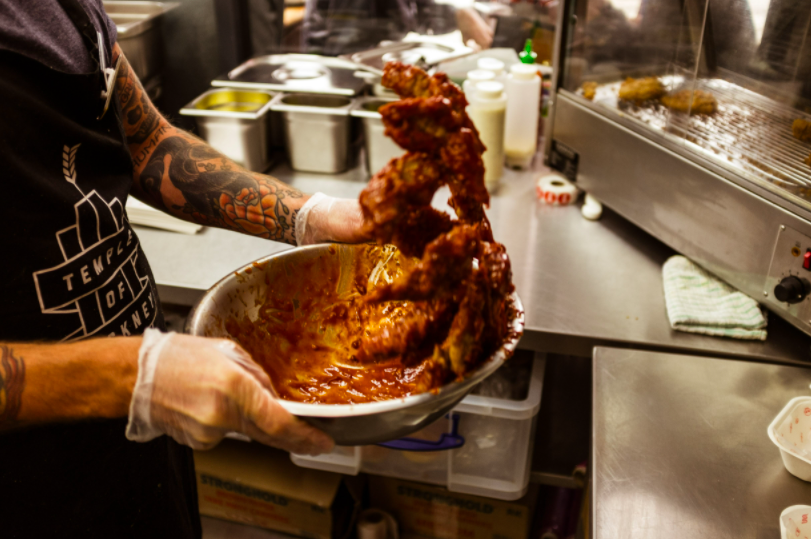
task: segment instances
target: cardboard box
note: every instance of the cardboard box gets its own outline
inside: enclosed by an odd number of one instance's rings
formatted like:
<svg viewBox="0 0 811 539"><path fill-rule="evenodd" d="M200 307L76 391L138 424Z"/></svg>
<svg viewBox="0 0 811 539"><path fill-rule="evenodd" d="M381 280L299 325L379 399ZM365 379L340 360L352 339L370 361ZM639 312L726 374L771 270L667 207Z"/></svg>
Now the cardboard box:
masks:
<svg viewBox="0 0 811 539"><path fill-rule="evenodd" d="M339 474L296 467L291 461L287 453L254 443L224 440L214 450L194 452L200 514L248 524L310 538L328 539L345 537L359 504L344 484Z"/></svg>
<svg viewBox="0 0 811 539"><path fill-rule="evenodd" d="M371 477L370 482L372 505L389 512L397 519L402 537L417 536L439 539L527 539L535 509L536 489L531 488L528 494L519 500L512 502L449 492L446 488L389 478Z"/></svg>

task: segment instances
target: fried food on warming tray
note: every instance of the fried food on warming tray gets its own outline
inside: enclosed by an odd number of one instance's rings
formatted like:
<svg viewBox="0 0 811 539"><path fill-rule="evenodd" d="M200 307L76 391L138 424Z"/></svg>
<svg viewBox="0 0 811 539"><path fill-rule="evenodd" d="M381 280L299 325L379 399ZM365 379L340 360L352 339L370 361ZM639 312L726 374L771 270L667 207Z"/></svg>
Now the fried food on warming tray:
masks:
<svg viewBox="0 0 811 539"><path fill-rule="evenodd" d="M794 119L792 126L792 133L795 138L804 142L811 142L811 122L804 119Z"/></svg>
<svg viewBox="0 0 811 539"><path fill-rule="evenodd" d="M672 95L666 95L661 98L662 104L668 108L680 112L693 114L703 114L707 115L715 113L717 109L717 102L712 93L699 90L692 92L689 90L682 90Z"/></svg>
<svg viewBox="0 0 811 539"><path fill-rule="evenodd" d="M506 334L509 318L508 296L513 291L509 261L503 246L494 242L483 207L490 202L484 183L484 169L481 157L484 148L464 109L464 94L443 75L430 77L421 70L395 62L387 65L381 82L397 92L404 100L380 108L387 133L408 151L405 158L418 152L422 159L431 160L445 172L443 176L451 191L450 204L457 213L458 221L450 221L451 231L437 230L422 253L414 253L413 245L401 244L394 232L408 219L400 217L392 227L385 224L393 221L379 218L379 208L392 204L383 200L396 190L384 186L410 180L396 177L404 172L398 167L388 167L373 177L360 199L366 225L377 238L390 238L396 247L409 250L421 260L393 282L367 293L367 301L374 304L389 301L440 301L455 313L447 332L434 332L433 339L419 339L422 350L433 344L433 354L430 359L434 372L445 372L445 378L462 377L497 348ZM396 333L389 328L368 333L361 342L362 359L388 358L402 354L404 349L402 334L424 335L424 321L419 317L400 320ZM399 216L411 216L425 207L408 201L396 203ZM437 186L424 181L423 185L432 195Z"/></svg>
<svg viewBox="0 0 811 539"><path fill-rule="evenodd" d="M657 77L649 77L641 79L634 79L629 77L621 84L618 95L621 100L637 102L637 103L660 98L666 93L664 87Z"/></svg>
<svg viewBox="0 0 811 539"><path fill-rule="evenodd" d="M593 100L596 95L596 92L598 85L596 82L584 82L581 87L583 92L583 97L588 100Z"/></svg>

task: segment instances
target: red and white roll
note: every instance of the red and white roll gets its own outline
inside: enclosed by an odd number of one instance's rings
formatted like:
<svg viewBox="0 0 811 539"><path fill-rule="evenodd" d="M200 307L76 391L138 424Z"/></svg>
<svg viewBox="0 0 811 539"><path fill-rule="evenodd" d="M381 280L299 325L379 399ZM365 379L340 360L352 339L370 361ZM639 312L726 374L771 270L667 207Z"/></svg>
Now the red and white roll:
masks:
<svg viewBox="0 0 811 539"><path fill-rule="evenodd" d="M578 190L576 186L565 178L558 175L547 175L539 178L537 182L536 189L537 196L540 201L546 204L563 206L573 204L576 200L578 196Z"/></svg>

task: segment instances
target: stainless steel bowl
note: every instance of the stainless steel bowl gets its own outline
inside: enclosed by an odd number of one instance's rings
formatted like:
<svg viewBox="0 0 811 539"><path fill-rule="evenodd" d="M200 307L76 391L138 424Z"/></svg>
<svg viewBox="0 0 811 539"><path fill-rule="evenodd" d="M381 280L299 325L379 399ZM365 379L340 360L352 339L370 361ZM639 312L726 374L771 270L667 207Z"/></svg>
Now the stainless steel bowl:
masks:
<svg viewBox="0 0 811 539"><path fill-rule="evenodd" d="M288 411L332 436L338 445L366 445L399 438L419 430L448 412L475 386L500 367L515 348L523 331L524 317L521 302L514 293L510 298L518 314L514 320L510 339L487 361L462 381L451 383L436 391L380 402L346 405L309 404L282 400L280 402ZM363 246L333 245L317 245L287 251L265 257L230 274L214 285L197 304L188 318L186 331L195 335L218 337L229 337L224 325L230 317L242 318L245 314L255 321L260 306L267 293L268 283L280 283L294 275L296 265L322 256L331 263L343 264L362 253Z"/></svg>

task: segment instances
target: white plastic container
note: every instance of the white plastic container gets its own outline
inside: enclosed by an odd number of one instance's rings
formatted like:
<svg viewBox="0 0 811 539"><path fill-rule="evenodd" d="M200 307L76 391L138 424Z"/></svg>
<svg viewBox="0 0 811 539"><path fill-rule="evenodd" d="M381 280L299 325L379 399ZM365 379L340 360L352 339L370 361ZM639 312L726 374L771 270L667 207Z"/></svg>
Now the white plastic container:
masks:
<svg viewBox="0 0 811 539"><path fill-rule="evenodd" d="M475 395L468 395L456 406L451 414L410 437L431 444L444 437L442 444L463 438L463 446L452 449L433 451L403 451L379 446L337 447L331 453L315 457L291 454L292 461L299 466L353 475L363 472L447 486L450 491L508 500L518 499L527 492L536 420L540 406L546 357L542 354L535 354L523 364L530 369L530 374L514 375L506 373L499 379L499 370L489 381L496 385L508 379L512 385L519 378L529 381L526 393L516 400ZM517 357L508 361L503 368L520 367ZM457 423L457 437L452 436L454 423ZM518 351L516 356L531 353Z"/></svg>
<svg viewBox="0 0 811 539"><path fill-rule="evenodd" d="M794 535L787 532L786 518L787 516L796 511L803 513L807 512L811 514L811 506L803 505L794 505L783 510L780 516L780 521L781 539L794 539L798 536L796 529ZM807 526L807 522L806 524L800 524L800 526ZM801 530L801 532L806 530Z"/></svg>
<svg viewBox="0 0 811 539"><path fill-rule="evenodd" d="M463 90L469 102L475 91L475 87L477 83L486 81L493 80L495 76L493 72L487 70L478 69L467 72L467 77L463 83Z"/></svg>
<svg viewBox="0 0 811 539"><path fill-rule="evenodd" d="M467 111L468 115L479 132L480 137L487 149L482 156L485 169L485 184L490 192L496 188L503 173L504 165L504 144L506 105L507 101L503 91L503 84L495 81L484 81L476 84L474 94L470 97Z"/></svg>
<svg viewBox="0 0 811 539"><path fill-rule="evenodd" d="M477 62L477 69L493 72L495 80L503 82L505 78L505 64L503 61L490 57L483 58L480 58Z"/></svg>
<svg viewBox="0 0 811 539"><path fill-rule="evenodd" d="M793 475L805 481L811 481L811 460L794 452L781 442L781 437L779 431L780 427L788 416L800 405L807 405L808 409L811 410L811 397L798 397L789 401L783 409L776 417L767 429L768 435L775 445L780 449L783 462L786 469Z"/></svg>
<svg viewBox="0 0 811 539"><path fill-rule="evenodd" d="M517 168L528 168L537 149L538 127L542 81L535 66L524 64L517 64L512 66L506 84L506 97L507 101L506 112L504 149L507 166Z"/></svg>

